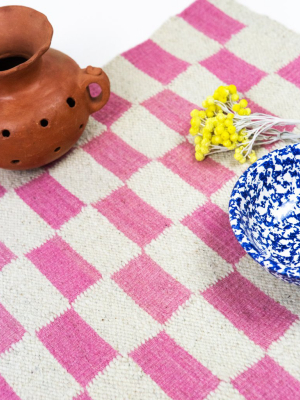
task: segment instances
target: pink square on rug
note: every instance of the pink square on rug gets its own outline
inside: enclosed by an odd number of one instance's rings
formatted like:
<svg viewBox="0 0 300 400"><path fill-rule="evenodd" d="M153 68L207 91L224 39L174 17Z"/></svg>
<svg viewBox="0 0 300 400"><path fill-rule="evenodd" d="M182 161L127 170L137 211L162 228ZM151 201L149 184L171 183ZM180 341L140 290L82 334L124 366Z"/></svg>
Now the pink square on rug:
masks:
<svg viewBox="0 0 300 400"><path fill-rule="evenodd" d="M162 215L155 209L143 200L127 187L123 186L104 199L99 201L94 207L100 212L123 233L129 238L140 246L144 246L149 243L154 239L167 227L171 226L171 221Z"/></svg>
<svg viewBox="0 0 300 400"><path fill-rule="evenodd" d="M225 315L238 329L243 331L247 336L257 344L267 349L272 342L279 339L298 317L261 291L249 281L237 272L234 272L218 282L203 293L204 298L208 301L217 309Z"/></svg>
<svg viewBox="0 0 300 400"><path fill-rule="evenodd" d="M77 253L64 241L60 237L56 236L48 241L40 247L30 252L27 256L31 261L64 296L71 302L75 300L77 296L101 278L101 274L91 265L86 261Z"/></svg>
<svg viewBox="0 0 300 400"><path fill-rule="evenodd" d="M1 375L0 376L0 390L1 400L21 400L20 398L13 390Z"/></svg>
<svg viewBox="0 0 300 400"><path fill-rule="evenodd" d="M174 400L203 400L213 390L219 385L219 379L212 374L208 369L201 364L189 354L164 332L161 332L158 336L149 340L131 353L131 357L138 363L145 373L149 375L165 392L169 396Z"/></svg>
<svg viewBox="0 0 300 400"><path fill-rule="evenodd" d="M188 142L184 142L169 152L160 160L163 164L177 174L188 183L209 197L212 194L221 188L227 181L235 176L234 172L230 171L225 167L208 157L204 161L199 162L195 159L194 152L194 146Z"/></svg>
<svg viewBox="0 0 300 400"><path fill-rule="evenodd" d="M294 60L284 67L278 71L278 75L300 88L300 56Z"/></svg>
<svg viewBox="0 0 300 400"><path fill-rule="evenodd" d="M121 179L126 180L130 178L132 174L136 172L140 168L146 165L150 161L147 157L131 147L116 135L109 131L107 131L92 140L84 146L84 150L92 156L96 161Z"/></svg>
<svg viewBox="0 0 300 400"><path fill-rule="evenodd" d="M224 82L229 85L234 83L240 92L245 92L251 89L251 87L257 84L261 79L267 75L266 73L260 70L256 67L248 63L227 50L228 49L221 49L220 51L207 59L199 63L206 68Z"/></svg>
<svg viewBox="0 0 300 400"><path fill-rule="evenodd" d="M194 109L199 107L194 104L179 96L170 90L166 89L142 103L143 106L159 119L166 125L180 134L186 137L189 133L190 125L190 112Z"/></svg>
<svg viewBox="0 0 300 400"><path fill-rule="evenodd" d="M5 243L0 242L0 271L1 271L3 267L9 263L14 259L15 259L15 255L11 252L11 250L7 248L4 244Z"/></svg>
<svg viewBox="0 0 300 400"><path fill-rule="evenodd" d="M182 60L181 60L164 50L150 39L122 54L122 55L136 67L163 84L168 84L181 73L187 69L190 64Z"/></svg>
<svg viewBox="0 0 300 400"><path fill-rule="evenodd" d="M96 120L105 125L109 127L111 124L121 117L121 115L125 112L131 107L131 103L128 101L117 95L112 92L111 92L109 100L107 104L104 109L102 109L94 113L93 116Z"/></svg>
<svg viewBox="0 0 300 400"><path fill-rule="evenodd" d="M266 355L263 359L240 375L234 380L232 382L233 386L248 400L300 400L300 382L293 377L281 367L271 358Z"/></svg>
<svg viewBox="0 0 300 400"><path fill-rule="evenodd" d="M186 217L182 222L185 225L205 243L220 255L224 259L229 263L236 263L245 255L245 251L235 238L230 225L228 214L216 205L208 201L205 205L197 209L193 214Z"/></svg>
<svg viewBox="0 0 300 400"><path fill-rule="evenodd" d="M155 319L162 324L166 322L177 309L181 305L189 298L191 292L167 273L147 255L142 255L131 261L122 269L113 275L114 280L127 294L133 298L136 303L146 311Z"/></svg>
<svg viewBox="0 0 300 400"><path fill-rule="evenodd" d="M94 331L75 311L71 309L40 330L38 333L39 338L51 353L59 362L81 385L85 386L101 371L106 367L118 353Z"/></svg>
<svg viewBox="0 0 300 400"><path fill-rule="evenodd" d="M0 353L5 351L14 343L18 342L22 337L25 332L25 330L21 324L3 307L0 302Z"/></svg>
<svg viewBox="0 0 300 400"><path fill-rule="evenodd" d="M38 214L54 229L58 229L71 218L78 214L84 204L47 173L44 174L24 185L16 189L17 194Z"/></svg>
<svg viewBox="0 0 300 400"><path fill-rule="evenodd" d="M217 41L222 44L224 44L235 34L245 27L245 25L229 16L213 5L206 0L198 0L178 15L181 17L196 29L202 32L207 36Z"/></svg>
<svg viewBox="0 0 300 400"><path fill-rule="evenodd" d="M0 184L0 198L3 197L6 192L6 189L2 186Z"/></svg>

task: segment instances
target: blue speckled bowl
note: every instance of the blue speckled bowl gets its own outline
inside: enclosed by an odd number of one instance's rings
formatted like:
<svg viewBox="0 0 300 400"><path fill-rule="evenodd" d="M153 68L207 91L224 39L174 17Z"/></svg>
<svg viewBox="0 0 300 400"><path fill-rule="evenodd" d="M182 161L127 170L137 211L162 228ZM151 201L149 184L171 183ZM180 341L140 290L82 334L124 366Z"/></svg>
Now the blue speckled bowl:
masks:
<svg viewBox="0 0 300 400"><path fill-rule="evenodd" d="M296 144L272 152L263 157L247 169L239 179L233 190L229 204L229 213L231 226L237 239L245 250L265 269L275 276L290 283L300 285L300 144Z"/></svg>

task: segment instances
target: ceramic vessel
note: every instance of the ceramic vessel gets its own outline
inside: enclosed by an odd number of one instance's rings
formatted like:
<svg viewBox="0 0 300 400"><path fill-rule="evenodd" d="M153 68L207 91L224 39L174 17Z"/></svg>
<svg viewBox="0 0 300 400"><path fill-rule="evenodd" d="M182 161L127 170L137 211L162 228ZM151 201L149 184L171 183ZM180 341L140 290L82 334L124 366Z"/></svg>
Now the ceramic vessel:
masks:
<svg viewBox="0 0 300 400"><path fill-rule="evenodd" d="M50 48L53 30L46 16L30 8L19 6L0 7L0 167L8 169L27 169L39 167L53 161L61 156L70 149L82 134L90 114L102 108L109 99L110 89L109 79L101 69L90 66L81 70L74 60L59 51ZM92 83L98 84L102 90L98 97L92 99L88 86Z"/></svg>
<svg viewBox="0 0 300 400"><path fill-rule="evenodd" d="M272 152L261 158L244 172L234 187L229 204L229 213L231 225L235 236L246 251L265 269L275 276L287 282L300 285L300 144L296 144Z"/></svg>

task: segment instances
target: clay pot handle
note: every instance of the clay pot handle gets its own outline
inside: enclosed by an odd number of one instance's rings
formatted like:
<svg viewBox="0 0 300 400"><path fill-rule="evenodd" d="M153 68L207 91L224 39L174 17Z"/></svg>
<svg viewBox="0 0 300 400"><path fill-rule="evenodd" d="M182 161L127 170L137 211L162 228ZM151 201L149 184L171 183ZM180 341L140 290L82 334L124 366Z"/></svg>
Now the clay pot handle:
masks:
<svg viewBox="0 0 300 400"><path fill-rule="evenodd" d="M88 68L82 70L83 74L82 79L82 86L85 90L89 84L96 83L101 87L102 91L98 96L94 98L89 95L90 98L89 103L89 108L91 114L101 109L107 102L109 98L110 94L110 82L107 76L104 71L100 68L96 68L91 66L86 67Z"/></svg>

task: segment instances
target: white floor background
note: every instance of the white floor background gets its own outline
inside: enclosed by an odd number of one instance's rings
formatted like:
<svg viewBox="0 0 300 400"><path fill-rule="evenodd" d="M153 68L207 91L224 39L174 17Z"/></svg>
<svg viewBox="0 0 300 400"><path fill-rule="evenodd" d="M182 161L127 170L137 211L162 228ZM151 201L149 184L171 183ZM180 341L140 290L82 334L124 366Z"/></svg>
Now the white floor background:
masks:
<svg viewBox="0 0 300 400"><path fill-rule="evenodd" d="M0 6L9 5L23 5L34 8L46 14L54 28L53 47L66 53L76 60L82 68L88 65L102 66L118 54L145 40L166 20L171 16L180 12L194 1L192 0L105 0L86 0L82 1L74 0L0 0ZM259 13L264 14L280 22L289 28L300 33L300 0L237 0L249 8Z"/></svg>

